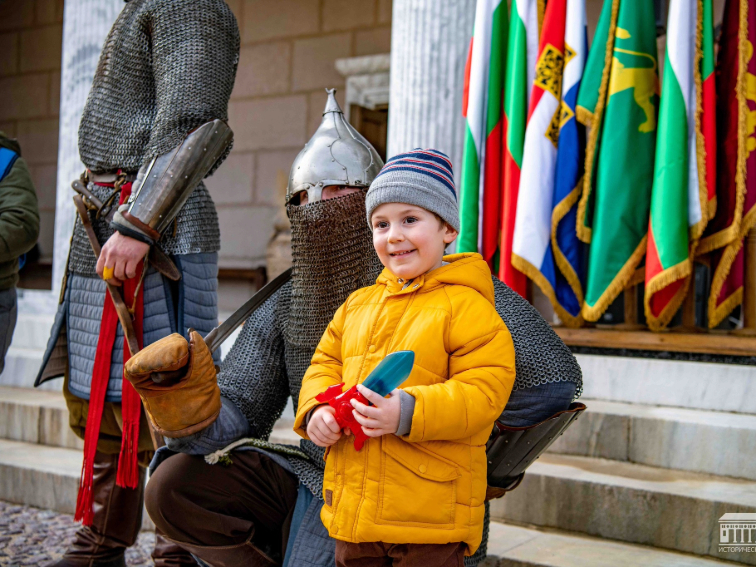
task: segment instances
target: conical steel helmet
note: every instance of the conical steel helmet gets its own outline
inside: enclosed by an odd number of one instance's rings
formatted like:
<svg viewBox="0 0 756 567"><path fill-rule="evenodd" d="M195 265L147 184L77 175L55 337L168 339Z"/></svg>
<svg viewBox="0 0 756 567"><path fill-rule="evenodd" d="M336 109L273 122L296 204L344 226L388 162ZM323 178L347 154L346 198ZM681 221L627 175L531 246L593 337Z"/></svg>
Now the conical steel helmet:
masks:
<svg viewBox="0 0 756 567"><path fill-rule="evenodd" d="M287 205L298 192L307 191L309 203L321 200L323 188L330 185L361 187L368 187L382 168L383 162L374 147L358 132L349 124L334 96L336 89L326 89L327 99L321 124L311 139L306 144L293 163L290 173L286 196Z"/></svg>

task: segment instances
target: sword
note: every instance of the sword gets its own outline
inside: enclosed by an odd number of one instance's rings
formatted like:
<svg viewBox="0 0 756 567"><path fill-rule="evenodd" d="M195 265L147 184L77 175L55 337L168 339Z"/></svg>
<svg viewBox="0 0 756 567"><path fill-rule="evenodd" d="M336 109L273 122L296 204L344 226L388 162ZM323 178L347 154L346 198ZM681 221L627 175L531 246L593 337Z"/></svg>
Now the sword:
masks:
<svg viewBox="0 0 756 567"><path fill-rule="evenodd" d="M285 271L269 282L259 290L255 294L220 325L211 330L203 339L211 352L217 349L244 321L291 278L292 272L292 267Z"/></svg>

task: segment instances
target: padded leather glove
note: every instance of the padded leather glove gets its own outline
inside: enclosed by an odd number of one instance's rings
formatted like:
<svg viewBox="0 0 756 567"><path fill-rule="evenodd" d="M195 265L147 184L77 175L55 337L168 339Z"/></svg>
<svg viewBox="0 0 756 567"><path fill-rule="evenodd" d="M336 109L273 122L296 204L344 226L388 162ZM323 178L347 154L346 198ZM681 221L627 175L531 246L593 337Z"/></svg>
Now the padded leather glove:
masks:
<svg viewBox="0 0 756 567"><path fill-rule="evenodd" d="M196 331L191 331L189 343L183 336L175 333L150 345L131 358L125 365L124 376L134 387L142 399L145 409L157 432L166 437L172 438L188 436L204 429L216 419L221 409L220 391L217 383L216 370L211 353L203 339Z"/></svg>

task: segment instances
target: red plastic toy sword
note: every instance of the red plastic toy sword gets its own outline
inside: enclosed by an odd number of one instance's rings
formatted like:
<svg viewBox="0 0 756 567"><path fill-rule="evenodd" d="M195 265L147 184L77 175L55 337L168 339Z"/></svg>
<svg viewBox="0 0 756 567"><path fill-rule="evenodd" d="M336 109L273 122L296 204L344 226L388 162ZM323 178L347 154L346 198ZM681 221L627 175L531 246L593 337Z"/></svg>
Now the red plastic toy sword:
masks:
<svg viewBox="0 0 756 567"><path fill-rule="evenodd" d="M386 356L368 376L363 383L365 387L383 397L387 395L405 381L411 373L414 362L414 351L397 351ZM352 412L353 408L350 402L355 399L366 405L371 405L369 401L357 391L356 386L352 386L348 391L342 393L344 382L330 387L324 392L316 396L316 400L323 403L327 403L334 408L336 421L342 429L348 427L354 436L354 446L357 451L361 450L367 438L360 425L355 419Z"/></svg>

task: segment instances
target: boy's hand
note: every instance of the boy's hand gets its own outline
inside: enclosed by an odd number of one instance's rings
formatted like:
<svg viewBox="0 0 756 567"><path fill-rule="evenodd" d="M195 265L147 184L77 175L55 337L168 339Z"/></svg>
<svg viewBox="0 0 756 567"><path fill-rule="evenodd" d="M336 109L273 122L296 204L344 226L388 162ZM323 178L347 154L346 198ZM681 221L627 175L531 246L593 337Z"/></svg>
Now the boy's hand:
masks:
<svg viewBox="0 0 756 567"><path fill-rule="evenodd" d="M317 445L321 447L327 447L336 443L342 437L342 432L335 418L335 411L330 405L323 405L315 409L311 417L307 426L307 433L310 439Z"/></svg>
<svg viewBox="0 0 756 567"><path fill-rule="evenodd" d="M374 406L368 406L353 399L351 403L354 409L353 414L356 420L360 424L365 435L369 437L378 437L383 435L396 433L399 426L401 414L401 403L398 388L392 391L387 399L359 384L356 389Z"/></svg>

